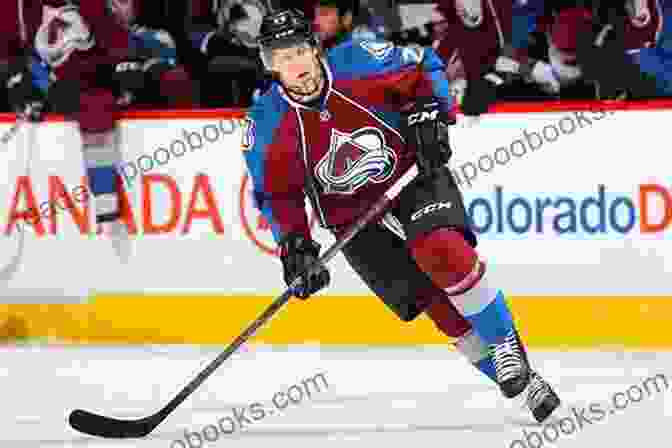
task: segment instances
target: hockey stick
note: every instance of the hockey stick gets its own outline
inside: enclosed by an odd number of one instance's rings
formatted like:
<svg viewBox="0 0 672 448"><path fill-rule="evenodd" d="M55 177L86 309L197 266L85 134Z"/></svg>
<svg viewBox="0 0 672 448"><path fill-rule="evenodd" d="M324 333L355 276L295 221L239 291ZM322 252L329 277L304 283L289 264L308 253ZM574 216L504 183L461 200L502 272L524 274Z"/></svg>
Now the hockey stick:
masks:
<svg viewBox="0 0 672 448"><path fill-rule="evenodd" d="M133 420L121 420L100 415L78 409L72 412L69 417L69 424L76 430L83 433L108 438L140 438L149 434L174 410L189 396L225 361L265 323L280 309L287 303L292 296L293 290L300 285L301 277L298 277L243 333L239 335L229 347L219 355L172 399L169 403L153 415L144 418ZM400 191L418 175L418 166L414 165L389 188L373 206L352 225L341 238L336 241L308 270L312 270L327 263L343 249L364 227L377 218L382 216L390 204L398 195Z"/></svg>
<svg viewBox="0 0 672 448"><path fill-rule="evenodd" d="M21 127L22 122L18 121L16 121L14 125L6 132L3 135L0 139L0 143L4 144L2 145L7 145L12 138L17 134Z"/></svg>
<svg viewBox="0 0 672 448"><path fill-rule="evenodd" d="M25 234L26 230L22 229L18 229L19 234L18 239L18 246L16 251L12 258L0 271L0 281L6 283L12 279L18 270L23 259L25 247ZM25 155L26 159L25 164L25 177L29 179L31 170L30 168L33 148L34 144L34 135L35 129L31 126L28 125L26 130L27 134L25 142ZM13 129L17 130L12 134L16 134L20 129L24 128L25 119L18 117Z"/></svg>
<svg viewBox="0 0 672 448"><path fill-rule="evenodd" d="M27 105L24 111L17 114L17 119L10 129L4 133L2 137L0 137L0 143L7 145L14 136L18 133L26 121L38 121L37 117L41 114L44 105L38 102L34 102Z"/></svg>

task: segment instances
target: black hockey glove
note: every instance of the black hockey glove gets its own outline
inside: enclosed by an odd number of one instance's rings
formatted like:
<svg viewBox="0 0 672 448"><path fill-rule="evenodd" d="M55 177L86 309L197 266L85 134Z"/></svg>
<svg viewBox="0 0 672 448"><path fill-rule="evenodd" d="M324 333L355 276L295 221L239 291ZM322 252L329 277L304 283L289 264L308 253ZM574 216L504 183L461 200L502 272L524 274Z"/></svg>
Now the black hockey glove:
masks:
<svg viewBox="0 0 672 448"><path fill-rule="evenodd" d="M445 104L442 100L434 98L420 98L405 115L406 136L408 144L415 146L421 176L430 176L442 169L448 162L452 154L449 142L449 125L455 124L454 115L446 109Z"/></svg>
<svg viewBox="0 0 672 448"><path fill-rule="evenodd" d="M168 60L164 58L153 58L146 61L143 66L143 69L146 75L150 82L155 83L160 82L161 77L164 73L173 69L177 66L173 61Z"/></svg>
<svg viewBox="0 0 672 448"><path fill-rule="evenodd" d="M283 266L285 283L289 286L297 276L301 276L302 280L301 284L294 290L294 296L305 300L311 295L328 286L330 279L330 273L323 265L315 271L307 274L306 272L311 265L318 260L319 253L321 248L319 244L300 235L294 234L288 234L280 244L280 256Z"/></svg>
<svg viewBox="0 0 672 448"><path fill-rule="evenodd" d="M131 60L118 63L111 69L113 70L112 79L122 98L122 105L128 105L134 96L144 89L145 85L146 75L144 68L144 61L138 60Z"/></svg>
<svg viewBox="0 0 672 448"><path fill-rule="evenodd" d="M462 104L462 111L467 116L478 116L488 112L489 107L496 102L497 96L497 87L499 80L496 74L492 73L482 77L472 78L467 81L467 85Z"/></svg>
<svg viewBox="0 0 672 448"><path fill-rule="evenodd" d="M50 111L68 116L81 112L81 101L82 87L79 78L64 78L56 81L49 87L49 99Z"/></svg>
<svg viewBox="0 0 672 448"><path fill-rule="evenodd" d="M32 84L32 77L29 71L22 67L9 67L4 77L3 81L8 93L8 101L14 111L23 118L33 121L40 121L46 100L43 92Z"/></svg>

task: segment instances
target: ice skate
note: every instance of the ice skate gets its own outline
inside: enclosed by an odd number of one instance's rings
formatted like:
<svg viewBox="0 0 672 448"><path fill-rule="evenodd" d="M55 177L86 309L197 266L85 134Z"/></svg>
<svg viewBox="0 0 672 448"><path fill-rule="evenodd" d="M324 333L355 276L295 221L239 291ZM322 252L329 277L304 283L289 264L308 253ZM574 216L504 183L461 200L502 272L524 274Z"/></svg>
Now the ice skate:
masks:
<svg viewBox="0 0 672 448"><path fill-rule="evenodd" d="M115 252L123 264L127 264L130 259L131 253L131 243L126 225L118 221L107 222L98 224L98 233L108 236Z"/></svg>
<svg viewBox="0 0 672 448"><path fill-rule="evenodd" d="M526 407L531 411L536 421L542 423L560 406L561 402L558 396L548 383L535 371L530 371L529 379L529 383L526 391L525 402Z"/></svg>
<svg viewBox="0 0 672 448"><path fill-rule="evenodd" d="M507 398L513 398L518 396L523 392L530 382L530 370L528 366L527 359L516 332L512 330L501 343L490 345L489 351L495 367L497 382L503 394Z"/></svg>

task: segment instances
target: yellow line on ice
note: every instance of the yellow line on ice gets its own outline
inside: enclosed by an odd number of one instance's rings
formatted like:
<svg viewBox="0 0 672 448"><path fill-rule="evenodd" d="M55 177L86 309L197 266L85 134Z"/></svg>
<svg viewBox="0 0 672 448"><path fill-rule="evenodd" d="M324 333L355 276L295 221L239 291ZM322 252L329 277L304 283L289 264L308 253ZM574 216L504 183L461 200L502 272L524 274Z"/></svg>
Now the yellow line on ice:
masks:
<svg viewBox="0 0 672 448"><path fill-rule="evenodd" d="M0 337L6 340L29 337L49 337L83 343L159 344L164 343L209 344L228 344L270 304L273 296L229 296L109 295L95 297L88 304L0 305ZM672 349L672 297L514 297L509 300L523 337L531 348L588 349L607 346L631 349ZM293 300L259 331L252 342L268 344L298 344L302 343L348 345L397 345L445 344L450 341L437 331L430 320L423 316L411 323L400 322L377 298L370 296L342 297L324 295L315 297L305 302Z"/></svg>

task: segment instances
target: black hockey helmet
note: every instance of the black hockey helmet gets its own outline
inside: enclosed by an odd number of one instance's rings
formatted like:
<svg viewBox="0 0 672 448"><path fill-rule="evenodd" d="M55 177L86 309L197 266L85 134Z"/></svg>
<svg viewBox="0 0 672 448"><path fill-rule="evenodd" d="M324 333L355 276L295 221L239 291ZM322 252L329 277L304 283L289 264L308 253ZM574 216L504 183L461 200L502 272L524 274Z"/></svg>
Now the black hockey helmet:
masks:
<svg viewBox="0 0 672 448"><path fill-rule="evenodd" d="M312 28L311 22L307 19L303 13L295 9L284 9L269 14L264 17L260 29L259 36L257 40L259 47L262 60L268 70L270 66L270 49L279 48L291 46L297 43L305 42L315 47L320 47L319 41Z"/></svg>

